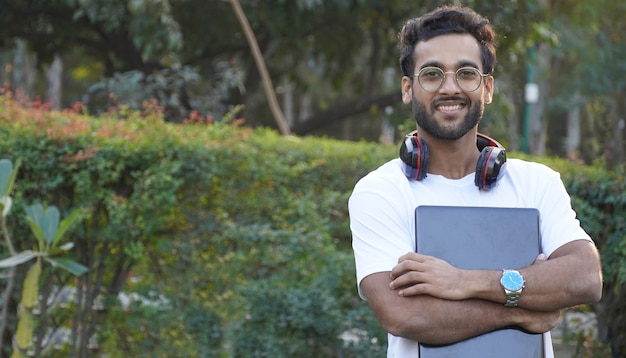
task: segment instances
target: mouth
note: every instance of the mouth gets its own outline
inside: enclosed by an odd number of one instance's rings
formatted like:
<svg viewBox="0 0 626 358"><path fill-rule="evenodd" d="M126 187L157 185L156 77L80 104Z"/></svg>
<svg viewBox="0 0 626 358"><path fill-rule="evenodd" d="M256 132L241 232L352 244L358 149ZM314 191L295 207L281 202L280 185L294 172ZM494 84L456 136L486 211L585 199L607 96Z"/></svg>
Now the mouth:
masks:
<svg viewBox="0 0 626 358"><path fill-rule="evenodd" d="M465 107L465 106L460 104L457 104L453 105L440 105L435 108L440 111L447 112L454 111L458 111Z"/></svg>
<svg viewBox="0 0 626 358"><path fill-rule="evenodd" d="M438 111L447 114L453 114L463 110L467 107L466 101L460 100L443 100L436 103L434 108Z"/></svg>

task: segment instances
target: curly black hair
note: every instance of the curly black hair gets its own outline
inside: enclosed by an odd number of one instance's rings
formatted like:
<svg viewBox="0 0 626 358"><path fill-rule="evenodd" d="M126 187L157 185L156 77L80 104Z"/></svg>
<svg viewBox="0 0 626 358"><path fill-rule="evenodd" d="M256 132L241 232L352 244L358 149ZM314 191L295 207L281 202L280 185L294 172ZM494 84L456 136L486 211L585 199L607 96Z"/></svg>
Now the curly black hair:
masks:
<svg viewBox="0 0 626 358"><path fill-rule="evenodd" d="M421 41L426 41L437 36L449 34L470 34L477 40L480 45L482 57L483 73L492 74L495 68L496 58L496 34L488 19L480 15L470 8L462 6L442 6L420 17L408 20L404 25L398 35L399 44L401 49L400 64L403 75L408 76L413 75L415 63L414 51L417 43Z"/></svg>

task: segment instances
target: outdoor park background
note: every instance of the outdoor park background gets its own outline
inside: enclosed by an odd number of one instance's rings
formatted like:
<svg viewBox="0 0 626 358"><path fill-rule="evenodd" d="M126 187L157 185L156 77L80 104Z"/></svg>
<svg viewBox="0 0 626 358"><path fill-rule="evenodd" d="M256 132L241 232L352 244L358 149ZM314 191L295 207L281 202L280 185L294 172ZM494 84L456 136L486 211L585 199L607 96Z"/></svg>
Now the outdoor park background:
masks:
<svg viewBox="0 0 626 358"><path fill-rule="evenodd" d="M0 105L0 156L21 164L12 196L15 203L6 223L16 247L23 251L34 247L22 208L38 201L58 207L63 218L79 207L89 211L68 234L74 246L67 254L90 269L78 278L44 264L32 350L41 356L166 357L259 356L382 357L386 339L356 294L346 207L347 196L357 179L397 153L398 140L413 127L409 109L400 104L396 35L403 21L444 3L437 1L424 2L349 0L240 1L264 62L257 62L231 0L80 1L76 0L32 1L7 0L0 6L0 78L4 84ZM626 189L624 183L624 124L626 81L626 3L603 1L463 1L489 18L500 33L495 102L488 106L481 130L503 142L511 155L541 161L561 172L582 222L600 246L605 276L605 293L601 304L576 309L597 314L597 331L571 332L562 338L582 357L626 356L625 282L626 276ZM7 315L0 356L8 355L16 328L18 303L29 262L19 266L12 295L2 302ZM526 87L539 88L536 100L526 97ZM0 260L8 256L4 243L0 245Z"/></svg>

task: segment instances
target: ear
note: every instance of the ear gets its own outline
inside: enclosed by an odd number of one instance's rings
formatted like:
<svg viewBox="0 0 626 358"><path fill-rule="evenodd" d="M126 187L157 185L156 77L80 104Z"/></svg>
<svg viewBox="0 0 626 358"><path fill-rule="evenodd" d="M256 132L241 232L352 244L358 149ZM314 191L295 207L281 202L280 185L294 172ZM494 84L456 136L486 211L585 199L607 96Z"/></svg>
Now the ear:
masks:
<svg viewBox="0 0 626 358"><path fill-rule="evenodd" d="M483 95L483 100L485 104L490 104L492 101L494 93L495 88L494 84L495 80L493 76L490 76L485 78L485 83Z"/></svg>
<svg viewBox="0 0 626 358"><path fill-rule="evenodd" d="M403 103L408 104L412 102L413 95L412 88L412 80L410 77L404 76L403 75L401 85L402 99Z"/></svg>

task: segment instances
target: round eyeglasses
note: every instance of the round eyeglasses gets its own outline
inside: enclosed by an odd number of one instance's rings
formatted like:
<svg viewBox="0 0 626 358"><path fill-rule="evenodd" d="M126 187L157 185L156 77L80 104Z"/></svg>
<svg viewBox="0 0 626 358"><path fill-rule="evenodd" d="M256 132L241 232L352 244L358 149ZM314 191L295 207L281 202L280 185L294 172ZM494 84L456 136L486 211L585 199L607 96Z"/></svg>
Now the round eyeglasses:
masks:
<svg viewBox="0 0 626 358"><path fill-rule="evenodd" d="M476 91L480 86L484 77L489 77L489 74L482 74L478 69L471 67L463 67L454 72L444 72L441 68L435 67L425 67L412 77L417 77L418 82L425 91L432 92L436 92L443 86L447 74L454 74L455 82L462 91L469 92Z"/></svg>

